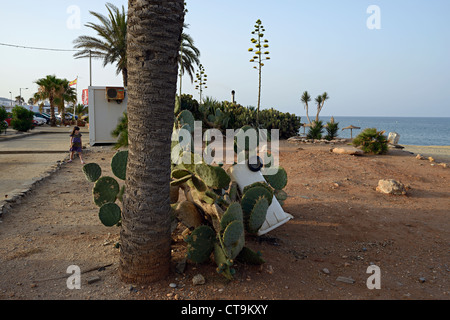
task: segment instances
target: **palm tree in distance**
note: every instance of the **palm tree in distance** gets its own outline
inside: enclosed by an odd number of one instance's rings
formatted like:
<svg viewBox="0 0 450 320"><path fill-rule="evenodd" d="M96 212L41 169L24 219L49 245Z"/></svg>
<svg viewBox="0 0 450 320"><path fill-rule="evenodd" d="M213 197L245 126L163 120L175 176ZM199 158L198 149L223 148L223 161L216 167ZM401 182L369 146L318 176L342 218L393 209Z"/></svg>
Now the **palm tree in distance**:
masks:
<svg viewBox="0 0 450 320"><path fill-rule="evenodd" d="M315 101L317 105L317 113L315 121L318 122L319 120L319 115L321 111L323 108L325 101L329 99L327 92L325 92L317 97L316 97Z"/></svg>
<svg viewBox="0 0 450 320"><path fill-rule="evenodd" d="M199 56L200 58L200 50L194 45L194 41L192 37L187 33L183 32L181 37L182 39L180 47L179 58L179 71L180 69L179 76L179 92L180 98L182 93L182 78L186 71L191 79L191 84L194 80L194 64L198 66L200 63ZM184 24L184 28L188 28L188 24Z"/></svg>
<svg viewBox="0 0 450 320"><path fill-rule="evenodd" d="M74 54L74 58L94 58L103 59L103 68L109 64L116 64L116 72L118 76L122 72L124 88L128 86L127 50L127 14L123 5L121 10L111 3L107 3L106 6L108 13L107 17L99 13L90 11L90 14L97 18L101 22L97 24L89 22L85 26L97 32L98 38L91 36L81 36L74 40L74 48L82 50Z"/></svg>
<svg viewBox="0 0 450 320"><path fill-rule="evenodd" d="M308 104L311 100L311 97L307 91L305 91L302 96L301 99L301 100L304 104L304 105L306 112L306 116L308 120L308 123L311 124L311 121L308 114L308 108L309 110Z"/></svg>
<svg viewBox="0 0 450 320"><path fill-rule="evenodd" d="M58 79L59 83L59 91L56 96L55 101L58 106L60 114L61 114L61 119L63 126L65 123L65 102L71 103L75 104L77 101L77 94L76 90L72 87L70 86L70 82L66 79Z"/></svg>
<svg viewBox="0 0 450 320"><path fill-rule="evenodd" d="M51 115L50 123L52 127L56 126L55 109L55 99L57 100L58 95L61 89L61 80L54 75L49 75L44 78L39 79L35 82L38 86L38 92L35 93L33 97L36 102L41 101L49 100L50 106L50 117Z"/></svg>

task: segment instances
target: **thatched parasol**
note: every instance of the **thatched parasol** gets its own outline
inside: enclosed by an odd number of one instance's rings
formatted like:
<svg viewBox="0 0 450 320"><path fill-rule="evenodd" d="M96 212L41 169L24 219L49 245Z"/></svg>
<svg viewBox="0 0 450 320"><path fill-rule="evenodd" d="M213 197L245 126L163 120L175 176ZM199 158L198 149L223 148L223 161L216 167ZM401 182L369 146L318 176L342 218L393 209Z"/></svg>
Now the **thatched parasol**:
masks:
<svg viewBox="0 0 450 320"><path fill-rule="evenodd" d="M350 129L351 131L351 139L353 139L353 137L352 133L353 129L357 130L362 128L359 127L355 127L357 126L350 125L350 126L344 128L341 130L345 130Z"/></svg>
<svg viewBox="0 0 450 320"><path fill-rule="evenodd" d="M305 130L306 132L306 127L311 127L311 124L307 123L303 123L305 124L302 124L302 126L304 130L304 134L306 134L306 133Z"/></svg>

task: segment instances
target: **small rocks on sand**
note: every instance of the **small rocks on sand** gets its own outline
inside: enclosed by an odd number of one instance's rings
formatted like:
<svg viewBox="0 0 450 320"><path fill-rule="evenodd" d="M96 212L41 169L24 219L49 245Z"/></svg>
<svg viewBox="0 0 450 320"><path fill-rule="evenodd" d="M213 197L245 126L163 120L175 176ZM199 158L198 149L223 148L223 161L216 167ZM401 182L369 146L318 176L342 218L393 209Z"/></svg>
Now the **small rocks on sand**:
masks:
<svg viewBox="0 0 450 320"><path fill-rule="evenodd" d="M206 283L205 279L202 274L198 274L194 276L192 280L194 286L195 285L202 285Z"/></svg>

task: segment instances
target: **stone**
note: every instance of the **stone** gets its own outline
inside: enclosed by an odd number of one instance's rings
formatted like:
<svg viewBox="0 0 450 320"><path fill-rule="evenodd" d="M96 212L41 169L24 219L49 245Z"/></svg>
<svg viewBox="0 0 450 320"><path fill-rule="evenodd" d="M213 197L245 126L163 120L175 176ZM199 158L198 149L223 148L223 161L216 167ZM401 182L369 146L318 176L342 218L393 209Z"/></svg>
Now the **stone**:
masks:
<svg viewBox="0 0 450 320"><path fill-rule="evenodd" d="M322 271L323 273L328 275L329 273L330 275L330 271L326 268L323 268Z"/></svg>
<svg viewBox="0 0 450 320"><path fill-rule="evenodd" d="M364 153L363 151L354 147L347 146L345 147L334 148L333 147L332 152L337 154L356 155L363 155Z"/></svg>
<svg viewBox="0 0 450 320"><path fill-rule="evenodd" d="M390 180L380 180L376 189L376 191L381 192L379 193L398 195L406 195L406 189L404 185L402 183L392 179L388 179Z"/></svg>
<svg viewBox="0 0 450 320"><path fill-rule="evenodd" d="M176 286L178 285L174 283L170 283L169 286L169 287L174 288L178 287Z"/></svg>
<svg viewBox="0 0 450 320"><path fill-rule="evenodd" d="M447 168L447 164L445 163L440 163L437 165L444 167L442 168Z"/></svg>
<svg viewBox="0 0 450 320"><path fill-rule="evenodd" d="M194 276L192 281L193 283L193 285L202 285L206 283L205 279L202 274L198 274Z"/></svg>
<svg viewBox="0 0 450 320"><path fill-rule="evenodd" d="M398 133L394 132L390 132L388 136L388 141L389 143L394 145L398 145L399 139L400 139L400 135Z"/></svg>
<svg viewBox="0 0 450 320"><path fill-rule="evenodd" d="M435 162L435 159L433 157L429 157L428 160L431 162Z"/></svg>
<svg viewBox="0 0 450 320"><path fill-rule="evenodd" d="M419 153L416 157L416 159L421 160L425 160L425 158L420 154Z"/></svg>
<svg viewBox="0 0 450 320"><path fill-rule="evenodd" d="M350 284L354 284L355 282L355 280L349 277L346 277L340 276L335 280L337 281L346 283Z"/></svg>
<svg viewBox="0 0 450 320"><path fill-rule="evenodd" d="M92 277L88 279L87 278L87 283L90 284L92 284L101 280L102 279L98 276L93 276L95 277Z"/></svg>

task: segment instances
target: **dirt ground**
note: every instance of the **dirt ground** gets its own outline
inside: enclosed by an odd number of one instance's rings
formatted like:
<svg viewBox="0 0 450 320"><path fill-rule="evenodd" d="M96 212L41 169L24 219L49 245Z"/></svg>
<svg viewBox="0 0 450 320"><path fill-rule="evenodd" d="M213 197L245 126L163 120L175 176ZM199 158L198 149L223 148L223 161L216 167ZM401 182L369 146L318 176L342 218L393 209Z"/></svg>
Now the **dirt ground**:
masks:
<svg viewBox="0 0 450 320"><path fill-rule="evenodd" d="M450 212L450 169L431 165L428 160L419 160L406 151L394 150L383 156L353 156L332 154L328 145L293 144L283 141L281 145L281 164L288 173L289 182L285 190L289 196L283 209L294 216L293 220L262 237L248 237L247 246L262 252L266 263L261 266L236 265L235 280L230 282L216 273L214 263L196 265L188 262L183 273L177 273L175 266L184 258L185 244L178 233L174 234L172 257L174 268L168 278L148 287L122 283L118 277L119 250L114 246L119 240L119 229L103 227L98 218L98 208L93 204L91 192L93 184L85 180L79 161L62 165L61 169L37 187L10 210L0 218L0 300L28 299L69 300L75 299L112 300L208 300L225 299L260 300L335 300L374 299L403 300L414 299L447 300L450 296L449 216ZM85 161L100 163L105 175L112 175L109 164L114 151L109 147L92 147L85 155ZM380 179L397 179L408 187L408 196L385 195L374 191ZM381 289L369 290L366 284L368 277L367 268L373 264L380 268ZM66 271L72 264L81 268L81 289L68 290L67 280L71 274ZM193 286L192 278L201 273L206 280L206 284ZM338 282L338 277L352 278L354 283Z"/></svg>

